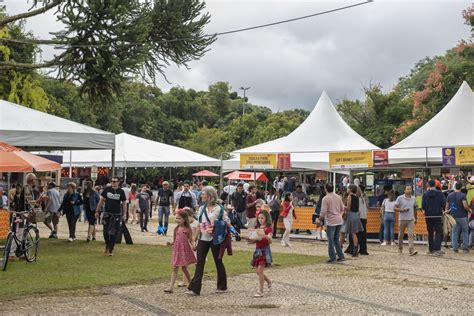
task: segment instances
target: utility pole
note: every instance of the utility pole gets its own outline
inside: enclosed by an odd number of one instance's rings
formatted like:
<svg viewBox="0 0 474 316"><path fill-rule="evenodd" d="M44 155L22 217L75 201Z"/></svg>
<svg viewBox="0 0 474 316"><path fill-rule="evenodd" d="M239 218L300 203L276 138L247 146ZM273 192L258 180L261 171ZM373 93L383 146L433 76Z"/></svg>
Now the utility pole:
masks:
<svg viewBox="0 0 474 316"><path fill-rule="evenodd" d="M242 89L244 94L244 99L243 110L242 117L245 113L245 106L247 102L246 95L246 91L250 89L252 87L240 87L241 91Z"/></svg>

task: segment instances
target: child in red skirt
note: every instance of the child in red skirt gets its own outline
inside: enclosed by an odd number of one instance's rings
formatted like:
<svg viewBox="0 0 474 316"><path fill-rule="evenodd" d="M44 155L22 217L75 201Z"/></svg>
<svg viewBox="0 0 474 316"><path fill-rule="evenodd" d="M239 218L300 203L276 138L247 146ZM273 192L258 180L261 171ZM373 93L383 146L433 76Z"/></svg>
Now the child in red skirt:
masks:
<svg viewBox="0 0 474 316"><path fill-rule="evenodd" d="M173 293L173 290L179 268L181 267L187 284L190 282L190 275L187 266L196 262L196 257L194 252L195 248L194 243L192 230L190 226L189 217L188 213L185 211L178 211L175 216L175 222L178 224L174 230L173 243L168 243L169 246L173 246L172 257L171 261L173 268L170 285L171 286L163 291L166 293Z"/></svg>
<svg viewBox="0 0 474 316"><path fill-rule="evenodd" d="M265 267L270 267L272 263L272 255L270 245L272 241L272 223L270 215L268 211L262 210L258 216L257 225L257 233L253 240L256 244L256 249L253 255L253 258L251 263L253 267L257 268L257 274L259 278L259 289L254 296L256 298L260 298L264 296L263 292L264 288L264 283L267 282L268 289L270 290L272 285L272 281L264 274Z"/></svg>

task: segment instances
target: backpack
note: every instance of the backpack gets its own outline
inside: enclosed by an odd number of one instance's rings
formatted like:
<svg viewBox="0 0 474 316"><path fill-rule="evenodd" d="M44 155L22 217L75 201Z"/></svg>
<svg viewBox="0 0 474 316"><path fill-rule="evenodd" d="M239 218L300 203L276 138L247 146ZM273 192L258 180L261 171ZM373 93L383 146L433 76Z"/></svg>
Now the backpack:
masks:
<svg viewBox="0 0 474 316"><path fill-rule="evenodd" d="M228 228L227 224L223 219L224 212L224 208L222 205L218 205L220 206L220 213L218 218L214 223L213 244L216 245L220 245L225 239L228 233ZM201 222L202 216L204 214L208 222L210 222L209 218L207 214L207 205L204 205L204 206L199 217L198 221Z"/></svg>
<svg viewBox="0 0 474 316"><path fill-rule="evenodd" d="M458 213L458 203L457 196L456 194L452 195L454 196L454 201L450 203L449 208L450 206L450 213L453 217L454 216Z"/></svg>

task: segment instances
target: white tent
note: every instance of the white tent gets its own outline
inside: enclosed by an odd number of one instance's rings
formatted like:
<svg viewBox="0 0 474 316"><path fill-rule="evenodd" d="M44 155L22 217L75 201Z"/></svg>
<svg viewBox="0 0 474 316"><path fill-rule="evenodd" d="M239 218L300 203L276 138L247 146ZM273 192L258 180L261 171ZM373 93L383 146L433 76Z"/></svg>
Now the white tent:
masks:
<svg viewBox="0 0 474 316"><path fill-rule="evenodd" d="M107 132L42 112L9 102L0 99L0 141L16 146L40 149L113 149L115 146L115 135Z"/></svg>
<svg viewBox="0 0 474 316"><path fill-rule="evenodd" d="M440 163L442 160L442 147L466 146L470 146L474 145L474 94L467 82L464 81L454 96L443 109L430 120L412 134L393 146L389 148L389 162L392 164L415 163Z"/></svg>
<svg viewBox="0 0 474 316"><path fill-rule="evenodd" d="M184 167L207 166L220 166L220 161L216 159L185 149L161 143L124 133L115 136L116 152L115 157L116 163L116 167ZM111 157L110 150L84 150L80 151L63 152L63 167L90 167L94 165L101 167L111 167Z"/></svg>
<svg viewBox="0 0 474 316"><path fill-rule="evenodd" d="M239 169L239 158L238 154L245 153L291 153L292 168L311 169L318 169L325 170L329 169L329 152L344 151L375 150L379 148L366 140L352 129L341 117L327 94L323 92L313 110L303 123L291 133L287 136L264 143L235 151L236 158L224 162L224 169Z"/></svg>

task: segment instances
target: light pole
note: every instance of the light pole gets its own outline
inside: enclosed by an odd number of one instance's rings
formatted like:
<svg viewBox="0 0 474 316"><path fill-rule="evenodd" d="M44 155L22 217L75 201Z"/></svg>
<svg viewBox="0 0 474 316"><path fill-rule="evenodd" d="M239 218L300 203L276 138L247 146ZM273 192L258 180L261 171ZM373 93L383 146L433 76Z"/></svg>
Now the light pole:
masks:
<svg viewBox="0 0 474 316"><path fill-rule="evenodd" d="M244 96L243 112L242 117L245 113L245 105L247 101L246 96L246 91L250 89L252 87L240 87L241 90L243 90Z"/></svg>

